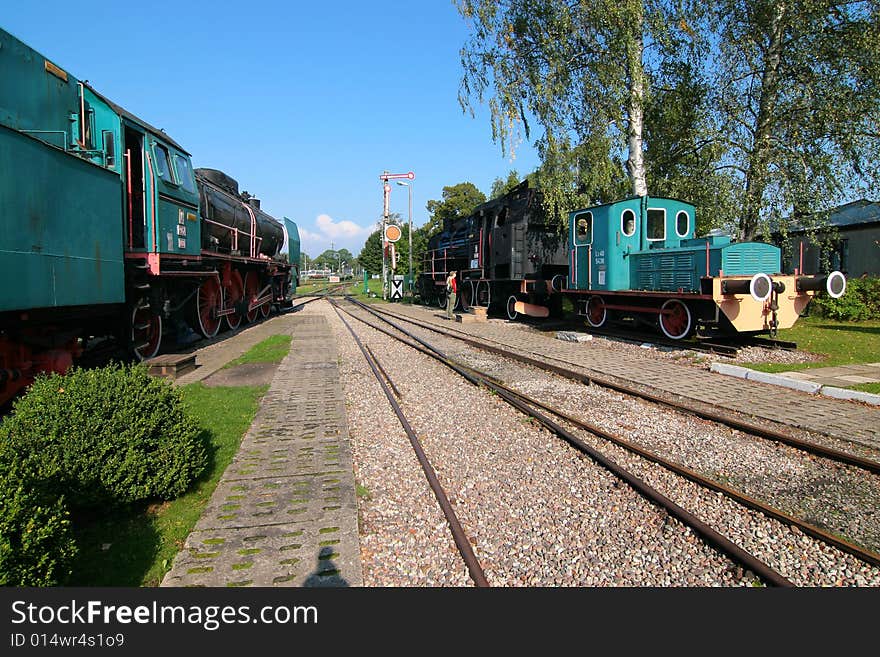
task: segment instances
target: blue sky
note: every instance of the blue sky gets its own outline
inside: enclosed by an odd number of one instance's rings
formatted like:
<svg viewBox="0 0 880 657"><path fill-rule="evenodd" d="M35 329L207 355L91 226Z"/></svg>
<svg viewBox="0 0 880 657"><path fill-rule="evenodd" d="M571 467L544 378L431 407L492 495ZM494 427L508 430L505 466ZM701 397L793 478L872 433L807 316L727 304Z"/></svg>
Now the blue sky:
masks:
<svg viewBox="0 0 880 657"><path fill-rule="evenodd" d="M487 106L478 107L476 119L462 112L457 100L461 71L459 51L468 38L468 29L451 0L429 0L406 3L261 1L218 2L85 3L42 0L35 2L4 2L0 26L125 108L170 135L192 154L195 167L219 168L238 180L240 188L260 198L263 209L277 218L288 216L299 225L304 250L313 257L332 246L357 254L382 214L381 172L413 172L413 224L420 227L427 220L426 201L441 198L442 187L469 180L487 195L494 179L515 168L523 177L539 164L533 148L523 142L512 162L492 140ZM408 219L407 188L392 185L391 210Z"/></svg>

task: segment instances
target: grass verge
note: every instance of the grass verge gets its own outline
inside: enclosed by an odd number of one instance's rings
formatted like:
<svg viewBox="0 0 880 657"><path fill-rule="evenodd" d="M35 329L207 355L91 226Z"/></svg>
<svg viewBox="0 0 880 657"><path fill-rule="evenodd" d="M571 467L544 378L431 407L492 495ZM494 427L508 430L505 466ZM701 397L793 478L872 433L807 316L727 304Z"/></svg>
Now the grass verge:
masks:
<svg viewBox="0 0 880 657"><path fill-rule="evenodd" d="M779 364L775 363L745 363L748 368L768 372L792 371L831 366L880 362L880 320L856 322L837 321L818 317L801 317L793 328L779 332L779 339L796 342L800 350L824 356L821 360L812 362ZM850 386L854 389L880 394L880 383L868 383Z"/></svg>
<svg viewBox="0 0 880 657"><path fill-rule="evenodd" d="M276 363L281 361L288 354L291 342L291 335L278 335L272 336L261 342L255 345L243 355L228 363L224 367L224 369L238 365L252 363Z"/></svg>
<svg viewBox="0 0 880 657"><path fill-rule="evenodd" d="M187 493L173 501L137 507L75 522L80 528L75 532L79 553L69 585L76 586L157 586L170 567L172 561L199 518L225 470L238 450L242 437L250 425L268 386L248 387L207 387L196 383L181 387L186 404L205 431L209 450L209 466Z"/></svg>

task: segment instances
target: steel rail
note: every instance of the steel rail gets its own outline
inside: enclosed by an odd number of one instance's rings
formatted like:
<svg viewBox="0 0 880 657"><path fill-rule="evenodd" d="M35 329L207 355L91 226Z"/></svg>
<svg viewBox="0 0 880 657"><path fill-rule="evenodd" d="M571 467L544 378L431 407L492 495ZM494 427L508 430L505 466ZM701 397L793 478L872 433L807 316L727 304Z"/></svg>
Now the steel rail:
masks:
<svg viewBox="0 0 880 657"><path fill-rule="evenodd" d="M491 390L513 407L534 418L557 435L604 467L648 499L661 507L699 534L707 543L753 572L768 583L779 587L790 587L794 584L772 568L725 537L694 515L590 446L560 425L535 410L487 378L468 371L459 365L434 346L393 323L368 307L355 301L354 303L425 347L452 369L471 382ZM350 313L352 317L363 320Z"/></svg>
<svg viewBox="0 0 880 657"><path fill-rule="evenodd" d="M334 309L353 337L383 390L407 435L432 490L449 524L453 538L466 564L472 579L477 587L486 587L490 586L481 566L445 492L416 435L388 386L383 379L372 357L349 324L341 314L335 302L331 301Z"/></svg>
<svg viewBox="0 0 880 657"><path fill-rule="evenodd" d="M720 492L736 502L798 529L811 536L856 557L864 562L880 566L880 553L866 549L810 523L806 522L721 483L707 478L693 470L670 461L617 435L608 432L596 425L576 417L515 390L507 386L497 379L466 365L461 366L477 375L491 380L494 384L528 404L545 410L573 425L590 432L648 460L655 462L671 471L700 485ZM379 330L384 330L379 327L373 327Z"/></svg>
<svg viewBox="0 0 880 657"><path fill-rule="evenodd" d="M451 332L413 318L404 317L385 311L375 311L386 314L421 327L456 339L478 348L555 373L565 378L587 384L595 384L629 395L634 396L706 419L764 438L782 443L831 460L862 468L876 474L880 474L880 462L858 456L839 450L796 438L780 431L736 418L722 412L702 409L684 402L674 401L653 393L616 382L604 377L579 372L519 353L508 348L491 345L458 332ZM569 365L575 365L566 361L554 359Z"/></svg>
<svg viewBox="0 0 880 657"><path fill-rule="evenodd" d="M880 554L863 548L816 526L799 519L719 482L707 478L690 468L677 464L618 435L610 433L597 425L573 416L561 410L513 389L498 380L483 374L499 387L520 399L525 403L545 410L573 425L611 442L641 457L656 463L673 472L700 485L719 492L741 504L791 526L795 527L807 534L854 556L865 562L880 566Z"/></svg>
<svg viewBox="0 0 880 657"><path fill-rule="evenodd" d="M391 378L381 364L381 363L368 345L364 345L364 346L375 364L387 381L392 390L398 398L402 397L401 393L394 383Z"/></svg>

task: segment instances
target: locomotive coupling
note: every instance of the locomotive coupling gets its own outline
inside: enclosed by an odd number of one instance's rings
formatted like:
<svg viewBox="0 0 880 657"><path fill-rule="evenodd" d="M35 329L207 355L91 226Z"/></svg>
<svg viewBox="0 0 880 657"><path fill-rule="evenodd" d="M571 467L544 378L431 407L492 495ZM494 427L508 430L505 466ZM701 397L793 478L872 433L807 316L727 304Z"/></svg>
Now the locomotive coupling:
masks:
<svg viewBox="0 0 880 657"><path fill-rule="evenodd" d="M798 293L809 291L815 291L826 290L829 296L833 298L839 298L844 294L846 287L846 278L840 271L834 271L826 275L804 276L800 276L796 278L796 288Z"/></svg>

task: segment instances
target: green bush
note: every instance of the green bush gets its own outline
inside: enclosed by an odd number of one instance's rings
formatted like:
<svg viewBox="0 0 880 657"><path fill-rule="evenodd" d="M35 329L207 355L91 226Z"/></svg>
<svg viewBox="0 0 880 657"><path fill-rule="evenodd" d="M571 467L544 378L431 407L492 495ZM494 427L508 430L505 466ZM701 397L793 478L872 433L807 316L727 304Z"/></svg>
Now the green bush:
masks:
<svg viewBox="0 0 880 657"><path fill-rule="evenodd" d="M207 458L201 430L185 412L180 393L164 380L151 377L143 365L128 367L113 365L105 368L87 370L75 368L64 375L39 376L25 395L14 404L13 412L0 427L0 462L20 461L40 481L47 492L67 499L71 508L90 508L116 506L150 498L171 499L184 492L205 467Z"/></svg>
<svg viewBox="0 0 880 657"><path fill-rule="evenodd" d="M847 280L847 288L845 294L838 299L834 299L821 292L811 303L811 310L823 317L840 321L860 321L876 319L880 319L880 278L874 277L852 278Z"/></svg>
<svg viewBox="0 0 880 657"><path fill-rule="evenodd" d="M0 468L0 586L54 586L62 583L70 573L72 562L76 554L76 548L71 529L68 511L62 499L48 494L40 488L39 482L14 464L3 464Z"/></svg>

